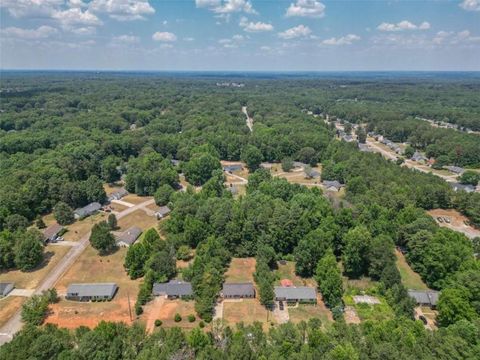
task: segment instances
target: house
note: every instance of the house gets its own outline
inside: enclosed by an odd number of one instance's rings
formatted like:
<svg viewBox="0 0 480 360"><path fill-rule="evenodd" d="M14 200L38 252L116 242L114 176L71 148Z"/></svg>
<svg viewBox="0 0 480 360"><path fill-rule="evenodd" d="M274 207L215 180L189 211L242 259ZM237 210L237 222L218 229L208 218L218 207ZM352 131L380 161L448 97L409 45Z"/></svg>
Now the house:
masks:
<svg viewBox="0 0 480 360"><path fill-rule="evenodd" d="M221 293L222 297L226 299L233 298L255 298L255 290L253 284L249 282L245 283L224 283L223 288Z"/></svg>
<svg viewBox="0 0 480 360"><path fill-rule="evenodd" d="M102 208L101 204L97 202L93 202L82 208L79 208L74 211L74 218L77 219L81 219L89 216L100 210Z"/></svg>
<svg viewBox="0 0 480 360"><path fill-rule="evenodd" d="M232 165L227 165L223 166L223 171L230 173L234 172L235 171L239 171L243 170L243 166L240 164L230 164Z"/></svg>
<svg viewBox="0 0 480 360"><path fill-rule="evenodd" d="M135 226L129 228L123 232L116 235L116 242L117 246L122 247L128 247L134 244L142 232L143 231L139 228Z"/></svg>
<svg viewBox="0 0 480 360"><path fill-rule="evenodd" d="M411 160L414 161L419 162L423 162L428 160L425 156L420 153L420 152L417 151L412 155Z"/></svg>
<svg viewBox="0 0 480 360"><path fill-rule="evenodd" d="M304 170L305 174L305 177L310 179L315 178L316 178L320 177L320 173L316 170L309 168L311 169L307 171L307 169Z"/></svg>
<svg viewBox="0 0 480 360"><path fill-rule="evenodd" d="M317 297L315 288L302 286L303 287L278 287L278 286L274 288L275 300L278 301L285 301L289 303L316 303Z"/></svg>
<svg viewBox="0 0 480 360"><path fill-rule="evenodd" d="M43 230L43 235L45 243L50 242L56 242L59 238L59 234L64 230L63 226L62 226L57 223L55 223Z"/></svg>
<svg viewBox="0 0 480 360"><path fill-rule="evenodd" d="M436 307L440 293L441 292L429 290L425 291L415 290L408 290L408 295L415 300L417 305L422 306L428 306L432 308L432 309Z"/></svg>
<svg viewBox="0 0 480 360"><path fill-rule="evenodd" d="M193 292L192 288L191 283L177 280L172 280L167 283L154 283L152 293L155 296L165 296L170 299L181 298L187 298L193 296Z"/></svg>
<svg viewBox="0 0 480 360"><path fill-rule="evenodd" d="M456 166L445 166L445 170L446 169L454 173L458 174L462 174L465 170L463 168Z"/></svg>
<svg viewBox="0 0 480 360"><path fill-rule="evenodd" d="M66 299L70 300L81 301L94 301L111 300L114 296L118 289L118 286L114 283L84 283L80 284L70 284L67 289Z"/></svg>
<svg viewBox="0 0 480 360"><path fill-rule="evenodd" d="M14 283L0 283L0 298L6 297L14 288Z"/></svg>
<svg viewBox="0 0 480 360"><path fill-rule="evenodd" d="M326 190L333 191L340 191L341 188L345 186L346 185L342 184L336 180L332 181L326 180L325 179L322 183Z"/></svg>
<svg viewBox="0 0 480 360"><path fill-rule="evenodd" d="M473 192L477 189L472 185L468 184L454 183L450 183L451 186L454 191L464 191L468 193Z"/></svg>
<svg viewBox="0 0 480 360"><path fill-rule="evenodd" d="M112 193L108 196L108 200L109 202L113 200L119 200L125 196L128 195L128 191L126 189L122 188Z"/></svg>
<svg viewBox="0 0 480 360"><path fill-rule="evenodd" d="M169 207L167 206L161 206L155 213L155 217L156 215L157 219L161 219L167 216L171 211Z"/></svg>
<svg viewBox="0 0 480 360"><path fill-rule="evenodd" d="M358 147L361 152L372 152L372 150L367 144L360 143L359 142Z"/></svg>

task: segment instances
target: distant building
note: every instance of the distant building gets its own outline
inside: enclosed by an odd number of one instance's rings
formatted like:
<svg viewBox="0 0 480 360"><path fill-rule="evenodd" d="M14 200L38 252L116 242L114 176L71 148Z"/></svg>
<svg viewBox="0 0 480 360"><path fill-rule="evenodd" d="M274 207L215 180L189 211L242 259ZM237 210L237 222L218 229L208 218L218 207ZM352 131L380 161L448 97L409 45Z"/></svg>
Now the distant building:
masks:
<svg viewBox="0 0 480 360"><path fill-rule="evenodd" d="M320 177L320 172L319 172L316 170L310 168L309 172L305 167L304 174L305 172L305 177L311 179Z"/></svg>
<svg viewBox="0 0 480 360"><path fill-rule="evenodd" d="M454 173L458 174L462 174L465 170L463 168L456 166L445 166L444 168Z"/></svg>
<svg viewBox="0 0 480 360"><path fill-rule="evenodd" d="M415 290L408 290L408 295L415 300L417 305L422 306L428 306L432 308L435 308L438 302L438 300L440 293L441 292L429 290L425 291Z"/></svg>
<svg viewBox="0 0 480 360"><path fill-rule="evenodd" d="M111 300L114 296L118 289L118 286L114 283L85 283L81 284L70 284L67 289L66 299L70 300L81 301L92 301Z"/></svg>
<svg viewBox="0 0 480 360"><path fill-rule="evenodd" d="M6 282L2 283L0 283L0 298L6 297L14 288L14 283Z"/></svg>
<svg viewBox="0 0 480 360"><path fill-rule="evenodd" d="M298 303L296 302L305 303L316 303L317 297L315 288L311 287L307 287L303 286L303 287L274 287L275 299L277 301L285 301L289 303Z"/></svg>
<svg viewBox="0 0 480 360"><path fill-rule="evenodd" d="M223 285L222 294L221 292L222 297L227 299L230 298L255 298L255 289L252 283L248 282L246 283L224 283Z"/></svg>
<svg viewBox="0 0 480 360"><path fill-rule="evenodd" d="M223 166L223 171L231 173L235 171L239 171L243 170L243 166L240 164L233 164L231 165L227 165Z"/></svg>
<svg viewBox="0 0 480 360"><path fill-rule="evenodd" d="M473 192L475 192L476 188L472 185L468 184L454 183L450 183L450 185L454 191L464 191L468 193Z"/></svg>
<svg viewBox="0 0 480 360"><path fill-rule="evenodd" d="M165 296L170 299L179 298L187 298L193 296L193 292L192 288L191 283L177 280L172 280L167 283L154 283L152 293L155 296Z"/></svg>
<svg viewBox="0 0 480 360"><path fill-rule="evenodd" d="M156 211L155 212L155 216L158 218L156 219L161 219L167 216L171 211L169 207L167 206L162 206Z"/></svg>
<svg viewBox="0 0 480 360"><path fill-rule="evenodd" d="M140 235L141 235L142 231L141 229L135 226L133 226L121 233L120 233L116 236L116 240L117 246L122 247L128 247L134 244Z"/></svg>
<svg viewBox="0 0 480 360"><path fill-rule="evenodd" d="M93 202L82 208L79 208L74 211L74 215L75 219L79 219L87 217L95 213L101 209L102 208L101 204L97 202Z"/></svg>
<svg viewBox="0 0 480 360"><path fill-rule="evenodd" d="M294 161L293 164L294 167L297 168L304 168L308 165L306 164L298 161Z"/></svg>
<svg viewBox="0 0 480 360"><path fill-rule="evenodd" d="M359 150L362 152L370 152L374 151L366 144L360 143L358 145Z"/></svg>
<svg viewBox="0 0 480 360"><path fill-rule="evenodd" d="M424 162L428 160L425 156L420 153L420 152L417 151L412 155L411 160L413 161L420 162Z"/></svg>
<svg viewBox="0 0 480 360"><path fill-rule="evenodd" d="M43 235L45 243L46 242L56 242L59 237L59 234L64 230L63 226L62 226L57 223L55 223L43 230Z"/></svg>
<svg viewBox="0 0 480 360"><path fill-rule="evenodd" d="M326 190L333 191L340 191L341 188L345 186L346 185L342 184L336 180L332 181L326 180L325 179L322 183Z"/></svg>
<svg viewBox="0 0 480 360"><path fill-rule="evenodd" d="M108 196L108 201L117 200L119 200L127 195L128 195L128 191L126 189L122 188L112 193Z"/></svg>

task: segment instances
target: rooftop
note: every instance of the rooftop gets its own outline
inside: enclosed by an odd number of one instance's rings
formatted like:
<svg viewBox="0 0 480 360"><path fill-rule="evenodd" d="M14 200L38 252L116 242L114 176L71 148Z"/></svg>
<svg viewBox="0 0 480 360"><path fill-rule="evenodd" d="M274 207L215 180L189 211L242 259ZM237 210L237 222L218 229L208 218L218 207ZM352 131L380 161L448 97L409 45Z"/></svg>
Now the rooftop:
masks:
<svg viewBox="0 0 480 360"><path fill-rule="evenodd" d="M131 245L136 241L142 232L142 231L139 227L133 226L121 233L116 236L117 240L117 242L122 242L126 244Z"/></svg>
<svg viewBox="0 0 480 360"><path fill-rule="evenodd" d="M81 217L82 216L89 215L101 209L101 204L97 202L92 202L94 203L91 203L82 208L79 208L75 210L75 213Z"/></svg>
<svg viewBox="0 0 480 360"><path fill-rule="evenodd" d="M248 282L249 283L225 283L224 282L222 291L223 295L228 297L235 296L249 296L253 297L255 295L255 291L254 287L252 283Z"/></svg>
<svg viewBox="0 0 480 360"><path fill-rule="evenodd" d="M55 223L44 229L43 234L45 239L50 239L53 237L54 237L63 230L63 226L62 226L57 223Z"/></svg>
<svg viewBox="0 0 480 360"><path fill-rule="evenodd" d="M177 280L172 280L167 283L154 283L152 293L157 296L161 295L174 296L190 296L194 294L192 288L191 283Z"/></svg>
<svg viewBox="0 0 480 360"><path fill-rule="evenodd" d="M113 297L118 287L115 283L84 283L80 284L76 283L68 285L67 294L68 295L76 294L73 296L84 297Z"/></svg>
<svg viewBox="0 0 480 360"><path fill-rule="evenodd" d="M278 287L278 286L274 288L275 296L277 298L288 300L316 300L316 292L315 288L311 287Z"/></svg>
<svg viewBox="0 0 480 360"><path fill-rule="evenodd" d="M429 304L434 306L437 304L440 292L436 291L428 290L424 291L416 290L408 290L408 295L414 299L419 304Z"/></svg>

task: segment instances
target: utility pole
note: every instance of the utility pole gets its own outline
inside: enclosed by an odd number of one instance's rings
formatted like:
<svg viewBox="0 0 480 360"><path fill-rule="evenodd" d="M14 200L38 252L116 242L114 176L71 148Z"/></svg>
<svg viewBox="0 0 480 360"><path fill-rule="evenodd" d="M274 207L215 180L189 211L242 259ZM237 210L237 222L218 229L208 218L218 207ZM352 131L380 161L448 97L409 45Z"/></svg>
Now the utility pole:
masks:
<svg viewBox="0 0 480 360"><path fill-rule="evenodd" d="M130 321L133 322L132 315L130 300L129 293L127 292L128 303L129 313Z"/></svg>

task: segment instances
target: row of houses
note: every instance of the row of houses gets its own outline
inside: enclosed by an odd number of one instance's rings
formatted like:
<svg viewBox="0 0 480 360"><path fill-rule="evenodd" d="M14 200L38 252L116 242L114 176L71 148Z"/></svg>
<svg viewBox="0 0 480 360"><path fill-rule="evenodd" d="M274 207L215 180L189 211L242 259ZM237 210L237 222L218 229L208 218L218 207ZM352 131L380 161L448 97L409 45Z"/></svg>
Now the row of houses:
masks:
<svg viewBox="0 0 480 360"><path fill-rule="evenodd" d="M399 154L403 154L403 150L401 149L399 145L384 137L381 137L383 138L379 141L383 144L387 146L396 153Z"/></svg>

